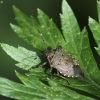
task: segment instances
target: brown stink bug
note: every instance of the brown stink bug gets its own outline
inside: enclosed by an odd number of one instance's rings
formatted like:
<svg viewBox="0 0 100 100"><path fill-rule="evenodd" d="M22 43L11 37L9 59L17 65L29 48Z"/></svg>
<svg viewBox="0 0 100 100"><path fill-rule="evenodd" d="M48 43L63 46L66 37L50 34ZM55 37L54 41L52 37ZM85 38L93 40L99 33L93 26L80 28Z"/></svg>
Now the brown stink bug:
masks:
<svg viewBox="0 0 100 100"><path fill-rule="evenodd" d="M83 77L84 76L83 73L80 68L79 65L75 59L70 56L70 55L63 51L61 46L59 46L55 49L51 50L47 50L44 52L49 62L51 68L50 71L52 74L52 70L53 68L57 69L57 74L61 77L65 79L67 79L63 76L72 77ZM69 84L68 80L67 81Z"/></svg>
<svg viewBox="0 0 100 100"><path fill-rule="evenodd" d="M65 78L68 77L83 77L84 75L82 71L79 66L79 65L75 59L70 55L63 51L61 46L57 46L57 48L55 49L47 50L47 48L44 52L45 55L50 65L50 69L51 75L52 77L52 71L54 67L57 71L57 73L59 76L67 80L68 84L69 84L68 80ZM44 41L42 34L40 34L43 40ZM43 65L46 64L45 62Z"/></svg>

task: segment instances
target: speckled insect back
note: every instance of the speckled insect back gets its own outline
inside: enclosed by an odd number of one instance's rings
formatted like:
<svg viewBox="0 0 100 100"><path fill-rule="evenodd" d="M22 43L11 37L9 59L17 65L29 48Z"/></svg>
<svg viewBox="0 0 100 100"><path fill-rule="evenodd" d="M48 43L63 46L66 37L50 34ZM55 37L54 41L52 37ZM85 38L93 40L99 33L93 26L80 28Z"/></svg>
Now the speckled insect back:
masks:
<svg viewBox="0 0 100 100"><path fill-rule="evenodd" d="M63 51L61 46L58 46L56 49L52 50L47 50L46 49L45 54L50 64L50 67L53 68L57 69L57 71L60 71L58 72L64 76L71 77L83 77L83 73L80 68L79 65L75 59L73 58L68 54Z"/></svg>
<svg viewBox="0 0 100 100"><path fill-rule="evenodd" d="M68 84L69 84L69 83L66 77L64 76L71 77L83 77L84 75L82 71L79 66L79 65L75 59L70 55L63 51L61 46L59 46L55 49L49 50L45 50L44 53L49 62L50 66L51 77L52 75L52 71L54 67L57 71L57 74L61 77L67 80ZM42 37L42 34L41 35ZM42 38L43 40L43 37Z"/></svg>

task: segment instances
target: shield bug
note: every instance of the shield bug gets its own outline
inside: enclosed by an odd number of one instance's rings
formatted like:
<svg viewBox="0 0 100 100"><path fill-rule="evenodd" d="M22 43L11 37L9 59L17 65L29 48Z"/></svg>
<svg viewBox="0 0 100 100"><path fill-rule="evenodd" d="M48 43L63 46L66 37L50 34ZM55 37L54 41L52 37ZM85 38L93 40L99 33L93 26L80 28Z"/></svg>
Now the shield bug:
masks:
<svg viewBox="0 0 100 100"><path fill-rule="evenodd" d="M82 71L79 66L79 65L75 59L70 55L63 51L62 47L61 46L57 46L57 48L49 50L46 49L44 52L45 55L50 65L50 72L52 77L52 71L54 67L57 71L57 74L61 77L67 80L68 84L69 84L69 83L66 77L83 77L84 75ZM43 38L42 34L40 34L44 43L45 45L46 48L46 45ZM44 65L47 63L42 64ZM38 32L40 33L40 31Z"/></svg>

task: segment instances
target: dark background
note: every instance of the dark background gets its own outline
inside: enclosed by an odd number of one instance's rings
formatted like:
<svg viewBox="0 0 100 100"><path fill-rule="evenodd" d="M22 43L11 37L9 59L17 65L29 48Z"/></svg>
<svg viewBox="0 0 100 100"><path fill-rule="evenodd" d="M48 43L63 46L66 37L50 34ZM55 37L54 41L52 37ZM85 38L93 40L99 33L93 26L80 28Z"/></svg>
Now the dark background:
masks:
<svg viewBox="0 0 100 100"><path fill-rule="evenodd" d="M14 5L18 8L23 12L29 16L32 15L36 17L37 15L37 8L39 8L45 12L51 19L52 17L54 21L59 28L60 29L61 29L59 13L61 13L61 4L62 0L0 0L0 43L6 43L13 46L17 47L19 45L24 47L30 50L32 50L32 48L31 46L27 44L16 35L10 27L9 23L17 24L15 20L14 19L15 17L13 12L12 5ZM83 29L84 26L87 25L88 21L88 16L90 16L95 19L97 20L97 5L96 0L67 0L70 5L72 8L76 16L79 23L81 29ZM17 70L19 72L23 73L23 71L22 70L18 68L13 64L17 63L12 59L0 48L0 77L5 77L11 80L18 82L20 82L18 78L16 76L14 71ZM99 62L100 59L96 52L95 53L94 46L96 46L96 45L93 39L91 32L89 30L89 35L91 43L91 47L92 49L97 62L98 62ZM13 100L2 96L0 96L0 100ZM98 63L98 67L100 64ZM92 65L91 67L93 67Z"/></svg>

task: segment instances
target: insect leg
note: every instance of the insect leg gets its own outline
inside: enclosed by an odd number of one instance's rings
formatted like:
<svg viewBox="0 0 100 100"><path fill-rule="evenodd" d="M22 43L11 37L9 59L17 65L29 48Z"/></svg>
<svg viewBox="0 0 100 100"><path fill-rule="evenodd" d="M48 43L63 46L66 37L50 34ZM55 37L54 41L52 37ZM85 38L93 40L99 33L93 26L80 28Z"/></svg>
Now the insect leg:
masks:
<svg viewBox="0 0 100 100"><path fill-rule="evenodd" d="M40 65L38 66L41 67L47 64L47 62L45 62Z"/></svg>
<svg viewBox="0 0 100 100"><path fill-rule="evenodd" d="M51 80L52 78L52 73L53 67L50 68Z"/></svg>
<svg viewBox="0 0 100 100"><path fill-rule="evenodd" d="M61 75L60 74L58 70L57 71L57 75L62 78L66 80L68 84L69 86L70 84L68 80L68 79Z"/></svg>

